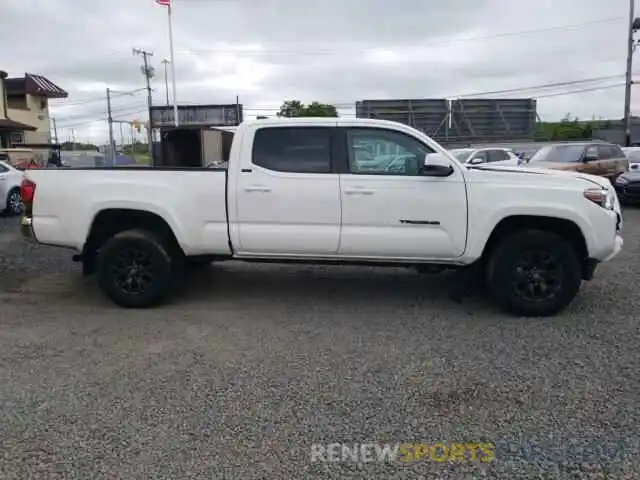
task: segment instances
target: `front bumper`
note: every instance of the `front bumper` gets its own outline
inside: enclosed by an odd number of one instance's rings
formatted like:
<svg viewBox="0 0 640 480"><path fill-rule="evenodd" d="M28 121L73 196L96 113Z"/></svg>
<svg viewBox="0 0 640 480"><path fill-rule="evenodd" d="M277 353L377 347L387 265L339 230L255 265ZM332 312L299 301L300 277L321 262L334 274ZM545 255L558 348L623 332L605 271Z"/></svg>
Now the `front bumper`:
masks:
<svg viewBox="0 0 640 480"><path fill-rule="evenodd" d="M601 261L606 262L607 262L611 260L618 255L621 251L624 243L623 239L620 235L616 235L615 240L614 248L612 252Z"/></svg>

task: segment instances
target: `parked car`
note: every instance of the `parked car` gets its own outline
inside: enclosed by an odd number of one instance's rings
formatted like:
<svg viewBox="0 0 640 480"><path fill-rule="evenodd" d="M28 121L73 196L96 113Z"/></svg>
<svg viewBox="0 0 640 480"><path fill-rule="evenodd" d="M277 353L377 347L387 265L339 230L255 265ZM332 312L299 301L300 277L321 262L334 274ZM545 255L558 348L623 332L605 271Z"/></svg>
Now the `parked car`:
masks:
<svg viewBox="0 0 640 480"><path fill-rule="evenodd" d="M488 147L476 149L471 148L455 149L450 150L451 154L459 161L464 164L470 164L474 165L488 163L496 165L512 166L516 166L520 164L520 160L510 149L495 147Z"/></svg>
<svg viewBox="0 0 640 480"><path fill-rule="evenodd" d="M622 174L614 181L614 186L618 196L619 200L622 204L635 205L640 205L640 170L632 170Z"/></svg>
<svg viewBox="0 0 640 480"><path fill-rule="evenodd" d="M560 170L568 170L586 173L608 178L613 183L619 174L629 171L629 161L620 147L614 144L602 142L582 142L578 143L561 143L545 146L532 156L527 164L535 168L544 168Z"/></svg>
<svg viewBox="0 0 640 480"><path fill-rule="evenodd" d="M5 148L0 150L0 155L1 153L4 161L11 166L20 170L31 167L38 164L36 154L33 149L25 148Z"/></svg>
<svg viewBox="0 0 640 480"><path fill-rule="evenodd" d="M401 123L373 119L277 118L242 122L236 130L227 168L132 168L124 167L27 170L22 186L24 211L20 228L26 239L76 250L75 260L82 262L84 274L96 273L101 290L116 304L133 309L161 304L173 291L174 277L196 263L233 259L246 261L384 265L449 268L481 273L483 284L497 304L519 315L551 315L565 308L577 294L582 281L591 279L598 264L616 256L622 248L620 207L614 190L606 179L578 173L501 167L490 164L464 166L427 135ZM357 172L354 147L363 143L381 146L378 151L400 151L415 161L402 161L403 170Z"/></svg>
<svg viewBox="0 0 640 480"><path fill-rule="evenodd" d="M629 170L631 171L640 169L640 147L623 147L622 150L625 154L629 162Z"/></svg>
<svg viewBox="0 0 640 480"><path fill-rule="evenodd" d="M23 177L23 173L12 166L5 160L0 160L0 211L8 215L18 215L21 211L21 205L20 188Z"/></svg>

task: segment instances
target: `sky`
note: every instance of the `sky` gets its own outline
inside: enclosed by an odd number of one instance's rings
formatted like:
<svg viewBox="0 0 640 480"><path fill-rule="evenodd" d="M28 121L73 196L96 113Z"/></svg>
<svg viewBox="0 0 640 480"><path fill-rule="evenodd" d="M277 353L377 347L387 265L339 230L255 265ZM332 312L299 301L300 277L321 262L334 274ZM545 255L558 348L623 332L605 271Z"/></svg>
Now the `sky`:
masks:
<svg viewBox="0 0 640 480"><path fill-rule="evenodd" d="M319 101L336 105L343 116L354 116L354 101L363 99L452 98L477 95L481 98L538 98L538 113L543 120L558 120L568 113L583 118L620 118L623 112L628 0L446 0L174 0L173 19L177 103L182 104L234 103L237 94L247 117L275 114L283 100ZM107 139L105 88L119 92L113 98L114 119L146 121L142 58L131 53L134 47L151 51L155 77L152 81L154 104L166 104L163 58L169 58L167 9L150 0L0 0L0 45L10 46L0 58L0 68L17 77L27 72L43 75L70 93L67 99L51 101L51 115L55 117L61 142L75 135L76 140L101 142ZM632 101L632 111L640 113L640 96Z"/></svg>

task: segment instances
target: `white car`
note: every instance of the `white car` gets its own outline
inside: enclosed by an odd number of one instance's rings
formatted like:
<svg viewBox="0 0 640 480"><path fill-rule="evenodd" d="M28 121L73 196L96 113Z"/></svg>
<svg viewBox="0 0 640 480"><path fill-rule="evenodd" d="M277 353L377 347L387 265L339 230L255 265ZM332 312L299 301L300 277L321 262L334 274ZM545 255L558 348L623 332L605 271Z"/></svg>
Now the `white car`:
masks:
<svg viewBox="0 0 640 480"><path fill-rule="evenodd" d="M625 154L629 161L629 171L636 171L640 170L640 147L623 147L622 150Z"/></svg>
<svg viewBox="0 0 640 480"><path fill-rule="evenodd" d="M520 160L510 149L497 147L493 147L489 148L483 148L475 149L471 148L453 149L449 151L457 160L464 164L469 164L473 165L482 164L486 164L510 166L516 166L520 165Z"/></svg>
<svg viewBox="0 0 640 480"><path fill-rule="evenodd" d="M20 187L23 177L23 173L19 170L16 169L4 161L0 161L0 211L10 215L16 215L20 213L21 209Z"/></svg>
<svg viewBox="0 0 640 480"><path fill-rule="evenodd" d="M583 280L591 280L598 265L615 257L622 250L622 218L616 193L607 179L579 173L485 164L463 165L426 134L401 123L372 119L308 118L277 118L242 122L236 129L226 168L124 167L26 170L23 185L21 232L29 240L76 250L74 260L82 262L84 274L96 273L101 290L119 306L138 308L158 305L173 293L175 276L200 263L234 259L243 261L381 265L457 269L480 274L479 280L497 304L519 315L551 315L565 308L577 294ZM394 152L398 161L373 163L362 172L356 153L362 146L369 151Z"/></svg>

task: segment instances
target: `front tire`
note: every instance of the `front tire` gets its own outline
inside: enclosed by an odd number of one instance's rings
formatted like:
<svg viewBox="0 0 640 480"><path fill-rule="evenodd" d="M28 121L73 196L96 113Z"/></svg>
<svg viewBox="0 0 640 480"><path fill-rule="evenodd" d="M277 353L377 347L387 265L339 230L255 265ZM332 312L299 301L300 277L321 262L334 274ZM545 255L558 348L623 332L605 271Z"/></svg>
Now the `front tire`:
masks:
<svg viewBox="0 0 640 480"><path fill-rule="evenodd" d="M108 240L100 249L97 261L97 270L98 282L104 294L116 304L125 308L147 308L159 305L165 301L171 292L173 284L173 261L165 245L153 232L141 230L129 230L117 234Z"/></svg>
<svg viewBox="0 0 640 480"><path fill-rule="evenodd" d="M565 239L554 233L537 230L529 230L516 233L506 238L495 247L487 265L486 276L490 294L496 303L506 310L519 315L536 317L554 315L568 306L578 293L581 283L581 264L577 252Z"/></svg>

